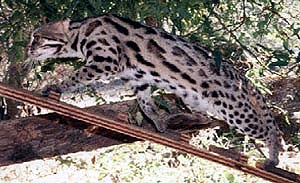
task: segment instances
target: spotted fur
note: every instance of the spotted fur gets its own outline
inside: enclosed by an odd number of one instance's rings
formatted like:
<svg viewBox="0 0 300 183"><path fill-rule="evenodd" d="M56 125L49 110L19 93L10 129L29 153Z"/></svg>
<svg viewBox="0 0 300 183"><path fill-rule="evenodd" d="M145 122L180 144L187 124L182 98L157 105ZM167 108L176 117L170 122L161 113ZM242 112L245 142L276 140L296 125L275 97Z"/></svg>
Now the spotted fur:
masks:
<svg viewBox="0 0 300 183"><path fill-rule="evenodd" d="M88 62L72 76L70 80L64 81L55 88L59 91L74 90L78 84L88 84L100 79L107 79L113 76L119 77L133 87L141 108L147 117L151 119L159 131L164 132L166 125L151 97L151 86L155 86L173 93L180 97L191 110L196 113L204 113L208 112L224 120L238 131L251 137L264 141L270 148L270 161L272 165L278 165L278 151L280 147L280 135L279 130L270 112L262 95L249 81L230 65L223 61L219 69L207 50L200 46L177 36L168 33L160 29L152 27L115 15L106 14L93 18L89 18L80 22L72 22L68 19L54 22L44 25L33 32L27 55L36 60L44 60L48 58L75 57L83 58Z"/></svg>

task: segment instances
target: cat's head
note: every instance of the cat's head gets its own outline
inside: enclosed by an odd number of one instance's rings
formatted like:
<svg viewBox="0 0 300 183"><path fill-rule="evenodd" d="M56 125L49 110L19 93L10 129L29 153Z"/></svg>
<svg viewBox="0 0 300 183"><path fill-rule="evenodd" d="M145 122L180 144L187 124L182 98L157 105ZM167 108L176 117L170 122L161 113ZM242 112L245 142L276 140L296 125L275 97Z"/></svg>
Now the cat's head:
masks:
<svg viewBox="0 0 300 183"><path fill-rule="evenodd" d="M54 58L65 57L68 45L70 45L70 30L69 32L70 20L68 19L63 19L65 20L56 21L45 24L38 28L32 33L30 42L27 48L27 53L28 57L34 60L39 60L37 61L45 60L49 58Z"/></svg>

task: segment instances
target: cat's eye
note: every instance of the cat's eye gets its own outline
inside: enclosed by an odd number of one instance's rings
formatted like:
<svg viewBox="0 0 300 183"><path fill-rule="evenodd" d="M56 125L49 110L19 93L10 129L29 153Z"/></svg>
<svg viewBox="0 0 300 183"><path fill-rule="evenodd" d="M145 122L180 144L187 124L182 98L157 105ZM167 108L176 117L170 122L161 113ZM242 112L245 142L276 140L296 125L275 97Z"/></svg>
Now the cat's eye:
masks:
<svg viewBox="0 0 300 183"><path fill-rule="evenodd" d="M34 35L34 40L35 42L39 42L41 39L41 37L37 35L35 37Z"/></svg>

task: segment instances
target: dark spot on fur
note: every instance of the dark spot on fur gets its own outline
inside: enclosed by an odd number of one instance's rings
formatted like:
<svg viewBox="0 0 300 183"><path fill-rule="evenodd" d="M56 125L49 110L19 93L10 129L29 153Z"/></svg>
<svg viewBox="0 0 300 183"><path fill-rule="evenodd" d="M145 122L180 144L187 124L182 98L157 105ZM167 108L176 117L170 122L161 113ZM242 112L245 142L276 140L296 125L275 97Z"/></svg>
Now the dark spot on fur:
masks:
<svg viewBox="0 0 300 183"><path fill-rule="evenodd" d="M92 55L92 51L90 50L88 50L86 56L88 58Z"/></svg>
<svg viewBox="0 0 300 183"><path fill-rule="evenodd" d="M79 33L77 33L77 34L74 41L71 46L72 49L76 51L78 50L77 47L79 37Z"/></svg>
<svg viewBox="0 0 300 183"><path fill-rule="evenodd" d="M111 71L111 67L110 66L106 66L103 68L107 71Z"/></svg>
<svg viewBox="0 0 300 183"><path fill-rule="evenodd" d="M129 35L129 33L128 29L123 26L119 24L107 17L105 17L104 20L105 22L111 24L118 32L123 34L127 36Z"/></svg>
<svg viewBox="0 0 300 183"><path fill-rule="evenodd" d="M220 74L219 68L215 65L217 64L211 63L209 63L210 72L211 70L213 74L214 73L219 76Z"/></svg>
<svg viewBox="0 0 300 183"><path fill-rule="evenodd" d="M155 82L157 83L162 82L158 79L154 79Z"/></svg>
<svg viewBox="0 0 300 183"><path fill-rule="evenodd" d="M141 70L136 71L140 74L144 75L145 74L147 73L142 70Z"/></svg>
<svg viewBox="0 0 300 183"><path fill-rule="evenodd" d="M96 20L96 21L90 23L87 28L85 34L85 36L89 36L98 26L102 25L101 21L100 20Z"/></svg>
<svg viewBox="0 0 300 183"><path fill-rule="evenodd" d="M135 89L135 93L139 92L137 91L142 91L146 90L149 86L149 84L144 84L140 86L137 86Z"/></svg>
<svg viewBox="0 0 300 183"><path fill-rule="evenodd" d="M120 43L120 39L119 41L118 37L114 36L112 36L112 39L118 44Z"/></svg>
<svg viewBox="0 0 300 183"><path fill-rule="evenodd" d="M114 54L115 54L116 56L117 52L114 48L110 47L109 50L110 51Z"/></svg>
<svg viewBox="0 0 300 183"><path fill-rule="evenodd" d="M221 105L222 102L218 100L219 101L215 101L214 104L217 105Z"/></svg>
<svg viewBox="0 0 300 183"><path fill-rule="evenodd" d="M148 61L144 59L142 55L138 54L136 54L136 58L138 62L142 64L150 67L155 68L155 65Z"/></svg>
<svg viewBox="0 0 300 183"><path fill-rule="evenodd" d="M179 84L178 86L183 89L186 89L183 85Z"/></svg>
<svg viewBox="0 0 300 183"><path fill-rule="evenodd" d="M146 28L145 34L157 34L156 30L150 27L146 27L145 30Z"/></svg>
<svg viewBox="0 0 300 183"><path fill-rule="evenodd" d="M202 82L201 85L202 88L209 88L209 84L206 82Z"/></svg>
<svg viewBox="0 0 300 183"><path fill-rule="evenodd" d="M219 95L224 98L225 96L222 91L219 91Z"/></svg>
<svg viewBox="0 0 300 183"><path fill-rule="evenodd" d="M217 80L214 80L214 81L217 85L222 86L221 82Z"/></svg>
<svg viewBox="0 0 300 183"><path fill-rule="evenodd" d="M163 79L161 80L167 83L170 83L170 81L166 79Z"/></svg>
<svg viewBox="0 0 300 183"><path fill-rule="evenodd" d="M118 16L116 15L112 15L115 17L127 24L128 24L134 28L135 29L137 29L143 27L142 24L127 18Z"/></svg>
<svg viewBox="0 0 300 183"><path fill-rule="evenodd" d="M200 47L201 46L194 45L193 48L207 59L210 58L210 57L206 50L205 49Z"/></svg>
<svg viewBox="0 0 300 183"><path fill-rule="evenodd" d="M142 78L144 76L141 74L135 74L135 77L138 78Z"/></svg>
<svg viewBox="0 0 300 183"><path fill-rule="evenodd" d="M189 76L188 74L184 73L180 75L182 76L182 78L188 81L192 84L196 84L196 81Z"/></svg>
<svg viewBox="0 0 300 183"><path fill-rule="evenodd" d="M98 66L96 65L91 65L90 68L94 70L98 73L103 73L103 70L98 68Z"/></svg>
<svg viewBox="0 0 300 183"><path fill-rule="evenodd" d="M179 39L182 43L183 42L187 43L188 41L183 38L179 37L178 36L178 41Z"/></svg>
<svg viewBox="0 0 300 183"><path fill-rule="evenodd" d="M207 78L208 77L203 69L200 68L198 71L199 76L202 76Z"/></svg>
<svg viewBox="0 0 300 183"><path fill-rule="evenodd" d="M162 48L162 47L158 45L158 43L152 39L150 39L147 44L147 48L149 52L153 53L158 55L159 54L163 54L167 52Z"/></svg>
<svg viewBox="0 0 300 183"><path fill-rule="evenodd" d="M90 42L86 44L86 49L90 49L92 46L96 45L96 41L93 40L91 41Z"/></svg>
<svg viewBox="0 0 300 183"><path fill-rule="evenodd" d="M204 97L208 97L209 96L207 91L203 91L202 94Z"/></svg>
<svg viewBox="0 0 300 183"><path fill-rule="evenodd" d="M164 66L165 66L170 70L177 73L181 72L179 68L171 63L166 61L164 61L162 62Z"/></svg>
<svg viewBox="0 0 300 183"><path fill-rule="evenodd" d="M240 119L236 119L236 123L238 124L242 124L242 121Z"/></svg>
<svg viewBox="0 0 300 183"><path fill-rule="evenodd" d="M177 89L176 88L175 86L171 85L169 85L169 88L173 90Z"/></svg>
<svg viewBox="0 0 300 183"><path fill-rule="evenodd" d="M180 56L181 57L185 55L186 53L184 50L177 46L173 46L175 47L172 47L172 54L176 56Z"/></svg>
<svg viewBox="0 0 300 183"><path fill-rule="evenodd" d="M171 35L165 32L161 32L161 37L167 39L174 41L176 41L176 39Z"/></svg>
<svg viewBox="0 0 300 183"><path fill-rule="evenodd" d="M103 38L99 38L98 41L100 43L105 46L109 46L110 45L107 41L107 40Z"/></svg>
<svg viewBox="0 0 300 183"><path fill-rule="evenodd" d="M223 108L221 111L222 114L226 115L226 112Z"/></svg>
<svg viewBox="0 0 300 183"><path fill-rule="evenodd" d="M177 46L172 47L173 51L172 49L172 54L176 55L174 56L184 57L184 61L185 60L187 65L189 66L193 66L198 65L198 64L193 58L188 55L190 54L187 54L184 50Z"/></svg>
<svg viewBox="0 0 300 183"><path fill-rule="evenodd" d="M96 56L93 57L94 61L97 62L104 62L105 61L105 57L96 55Z"/></svg>
<svg viewBox="0 0 300 183"><path fill-rule="evenodd" d="M141 51L139 47L135 42L131 41L127 41L126 44L126 45L134 51L136 52L140 52Z"/></svg>
<svg viewBox="0 0 300 183"><path fill-rule="evenodd" d="M214 98L218 98L219 97L217 92L215 91L214 90L211 94L212 97Z"/></svg>
<svg viewBox="0 0 300 183"><path fill-rule="evenodd" d="M141 39L143 39L145 38L141 35L136 33L135 35Z"/></svg>
<svg viewBox="0 0 300 183"><path fill-rule="evenodd" d="M92 73L88 73L87 77L88 76L90 78L94 78L95 77Z"/></svg>
<svg viewBox="0 0 300 183"><path fill-rule="evenodd" d="M231 99L232 101L236 101L236 99L232 93L231 95Z"/></svg>
<svg viewBox="0 0 300 183"><path fill-rule="evenodd" d="M231 86L227 81L223 81L223 86L226 88L230 88Z"/></svg>
<svg viewBox="0 0 300 183"><path fill-rule="evenodd" d="M153 29L149 27L140 23L127 18L122 17L115 15L113 15L125 23L129 25L135 29L145 28L146 30L149 29Z"/></svg>
<svg viewBox="0 0 300 183"><path fill-rule="evenodd" d="M87 40L85 39L83 39L80 43L80 47L82 54L83 52L83 48Z"/></svg>
<svg viewBox="0 0 300 183"><path fill-rule="evenodd" d="M185 92L184 94L183 94L184 99L185 98L189 95Z"/></svg>
<svg viewBox="0 0 300 183"><path fill-rule="evenodd" d="M154 71L150 71L150 73L151 75L156 77L160 77L160 74L158 72Z"/></svg>

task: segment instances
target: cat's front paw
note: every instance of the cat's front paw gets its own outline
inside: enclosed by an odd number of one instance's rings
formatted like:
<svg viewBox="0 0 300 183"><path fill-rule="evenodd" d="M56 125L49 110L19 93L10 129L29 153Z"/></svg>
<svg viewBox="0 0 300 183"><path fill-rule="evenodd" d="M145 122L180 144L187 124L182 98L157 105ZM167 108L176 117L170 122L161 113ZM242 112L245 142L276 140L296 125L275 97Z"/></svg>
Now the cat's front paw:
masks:
<svg viewBox="0 0 300 183"><path fill-rule="evenodd" d="M62 92L61 88L56 85L48 85L41 90L41 95L44 97L48 97L50 94L50 92L54 92L59 94L63 93Z"/></svg>
<svg viewBox="0 0 300 183"><path fill-rule="evenodd" d="M279 160L277 159L274 160L270 159L266 159L264 163L263 164L263 169L267 171L271 170L271 169L276 167L277 164L278 166Z"/></svg>

